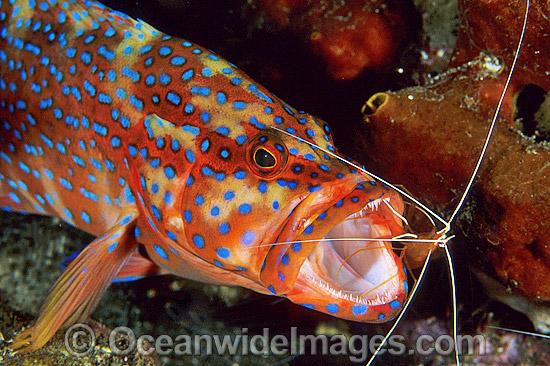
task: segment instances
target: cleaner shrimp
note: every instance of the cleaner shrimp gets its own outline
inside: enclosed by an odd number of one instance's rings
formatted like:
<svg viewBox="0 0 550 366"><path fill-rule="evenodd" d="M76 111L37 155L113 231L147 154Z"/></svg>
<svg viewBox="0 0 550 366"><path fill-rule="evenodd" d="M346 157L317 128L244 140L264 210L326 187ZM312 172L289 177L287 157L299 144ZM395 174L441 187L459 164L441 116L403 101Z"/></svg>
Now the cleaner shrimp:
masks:
<svg viewBox="0 0 550 366"><path fill-rule="evenodd" d="M370 360L367 365L371 364L402 318L412 299L424 275L432 253L437 247L444 248L448 263L453 297L453 329L454 349L458 350L457 337L456 284L451 255L447 244L452 237L447 236L457 216L462 208L475 180L487 151L498 117L515 70L517 61L520 54L529 16L530 1L526 1L522 17L522 26L517 39L516 47L509 69L487 132L485 140L474 168L466 186L449 218L445 220L417 201L406 191L398 188L377 177L380 181L391 186L400 193L413 201L422 213L429 217L432 224L436 227L434 221L444 226L439 232L434 229L431 233L421 234L409 239L409 234L394 238L394 242L402 242L407 243L402 249L405 263L412 263L412 267L418 266L419 258L424 260L418 280L412 288L409 299L405 304L402 312ZM375 110L385 102L384 92L372 97L364 108ZM542 337L548 337L537 333L517 331L519 333L529 335L538 335ZM460 364L459 352L455 352L456 363ZM497 60L491 67L502 68ZM367 246L364 250L375 250L380 247L371 247ZM489 326L493 329L510 330L511 329ZM486 60L492 63L489 57L485 56ZM403 222L407 225L407 220L403 217ZM346 261L357 253L357 252L349 256ZM361 168L354 165L357 170Z"/></svg>

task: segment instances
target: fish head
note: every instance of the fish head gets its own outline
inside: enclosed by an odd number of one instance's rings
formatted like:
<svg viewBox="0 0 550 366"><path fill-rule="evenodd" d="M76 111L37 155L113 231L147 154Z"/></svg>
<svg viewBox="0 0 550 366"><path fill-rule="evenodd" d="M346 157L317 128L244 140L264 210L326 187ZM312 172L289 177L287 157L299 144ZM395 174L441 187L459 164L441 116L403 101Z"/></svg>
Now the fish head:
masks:
<svg viewBox="0 0 550 366"><path fill-rule="evenodd" d="M340 159L335 149L326 123L307 114L295 112L286 106L287 113L282 122L274 125L258 120L251 124L241 118L242 138L222 136L214 131L198 136L195 142L201 151L190 173L190 178L194 183L185 187L183 199L185 230L189 251L218 267L242 277L244 281L233 283L247 287L252 280L255 290L285 297L298 304L342 318L365 322L379 322L388 320L400 310L407 292L406 276L399 258L393 253L390 238L404 233L402 221L403 202L395 191Z"/></svg>

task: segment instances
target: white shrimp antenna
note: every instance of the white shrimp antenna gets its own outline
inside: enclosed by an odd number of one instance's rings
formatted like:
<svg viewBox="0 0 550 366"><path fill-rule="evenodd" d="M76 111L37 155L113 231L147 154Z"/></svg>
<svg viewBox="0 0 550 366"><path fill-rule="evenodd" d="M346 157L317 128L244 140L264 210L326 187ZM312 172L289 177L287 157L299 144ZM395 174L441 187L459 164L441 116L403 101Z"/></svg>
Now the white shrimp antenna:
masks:
<svg viewBox="0 0 550 366"><path fill-rule="evenodd" d="M457 342L457 323L456 286L451 254L446 243L454 236L446 237L446 235L451 229L451 224L455 219L471 189L485 155L499 114L512 76L516 66L526 29L530 5L530 0L526 0L523 24L514 57L505 83L490 124L481 152L464 191L459 202L448 220L442 218L418 200L405 191L399 188L376 175L328 150L321 147L300 137L273 126L271 128L305 143L315 147L329 155L362 172L385 184L409 199L419 207L444 225L444 228L437 232L440 237L436 240L412 239L404 239L407 241L434 242L445 248L446 258L447 258L453 297L453 335L456 361L456 365L460 366L460 361ZM404 315L412 300L417 291L418 287L422 280L429 262L431 255L431 250L427 256L418 278L411 290L409 296L396 320L378 347L369 360L366 366L370 366L397 326ZM527 332L515 331L519 333L528 334ZM509 330L504 328L498 328L502 329Z"/></svg>
<svg viewBox="0 0 550 366"><path fill-rule="evenodd" d="M463 194L460 200L448 221L445 222L445 228L439 232L445 235L450 229L450 225L462 207L476 177L484 157L494 129L505 96L508 89L511 78L514 72L521 48L526 29L530 5L530 0L526 0L526 4L523 23L515 54L504 86L491 121L490 127L488 130L485 141L474 169ZM452 259L447 244L449 238L441 242L440 246L444 246L447 259L451 283L453 298L453 336L456 362L456 366L460 366L460 359L458 351L457 336L457 316L456 293L456 286L454 274L454 268L452 264ZM418 279L413 288L408 299L399 316L379 346L371 357L366 366L370 366L377 355L397 326L416 291L417 286L421 281L430 258L428 254ZM515 331L524 334L530 334L527 332Z"/></svg>

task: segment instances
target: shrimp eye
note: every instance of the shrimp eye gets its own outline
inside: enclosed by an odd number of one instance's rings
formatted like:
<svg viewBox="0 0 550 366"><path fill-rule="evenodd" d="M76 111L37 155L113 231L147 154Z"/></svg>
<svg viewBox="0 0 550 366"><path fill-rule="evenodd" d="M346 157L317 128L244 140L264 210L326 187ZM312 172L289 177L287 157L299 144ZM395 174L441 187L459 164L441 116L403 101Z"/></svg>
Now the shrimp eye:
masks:
<svg viewBox="0 0 550 366"><path fill-rule="evenodd" d="M260 167L266 169L275 167L277 163L277 158L270 152L264 148L260 147L259 146L254 154L254 162Z"/></svg>
<svg viewBox="0 0 550 366"><path fill-rule="evenodd" d="M252 172L263 179L271 179L277 176L284 168L286 164L288 156L288 150L282 141L275 134L264 132L259 134L251 140L247 149L247 162L249 167Z"/></svg>

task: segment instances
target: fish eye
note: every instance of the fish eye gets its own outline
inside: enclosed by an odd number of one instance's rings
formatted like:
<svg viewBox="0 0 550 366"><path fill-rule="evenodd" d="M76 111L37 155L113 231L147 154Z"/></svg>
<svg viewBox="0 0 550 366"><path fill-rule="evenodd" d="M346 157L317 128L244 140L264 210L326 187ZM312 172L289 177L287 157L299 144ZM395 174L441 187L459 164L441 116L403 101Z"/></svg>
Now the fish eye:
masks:
<svg viewBox="0 0 550 366"><path fill-rule="evenodd" d="M259 147L254 154L254 161L259 167L264 168L272 168L276 166L277 162L277 160L275 156L270 152L264 148L263 147Z"/></svg>
<svg viewBox="0 0 550 366"><path fill-rule="evenodd" d="M247 162L250 170L259 177L263 179L271 179L277 176L284 168L286 164L288 156L288 150L284 144L275 134L264 132L259 134L251 140L247 149Z"/></svg>

